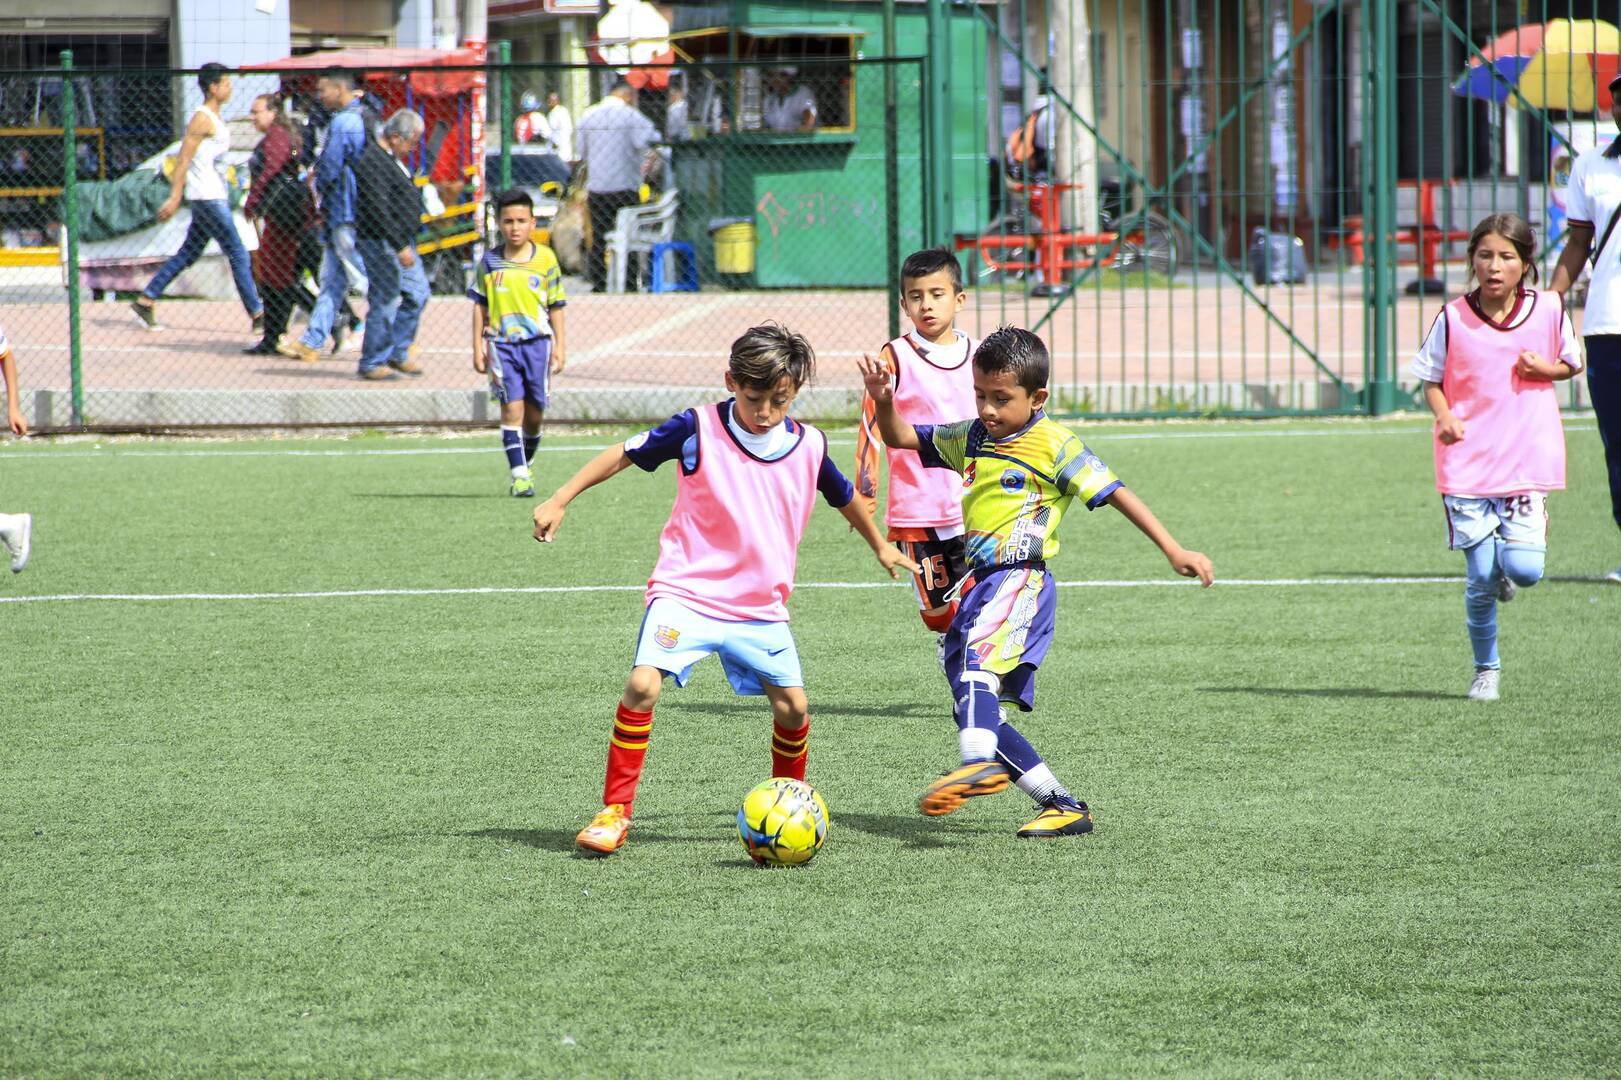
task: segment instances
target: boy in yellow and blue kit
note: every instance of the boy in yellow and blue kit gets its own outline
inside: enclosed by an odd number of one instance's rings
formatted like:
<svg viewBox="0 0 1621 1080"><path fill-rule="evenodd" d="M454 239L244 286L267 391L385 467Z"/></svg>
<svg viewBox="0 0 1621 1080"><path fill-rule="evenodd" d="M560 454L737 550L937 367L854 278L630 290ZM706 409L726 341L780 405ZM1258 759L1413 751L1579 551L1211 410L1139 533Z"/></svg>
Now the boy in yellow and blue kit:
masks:
<svg viewBox="0 0 1621 1080"><path fill-rule="evenodd" d="M497 220L503 242L485 254L467 296L475 302L473 368L489 376L492 393L501 405L500 435L512 478L509 494L526 498L536 494L530 467L540 441L540 429L549 396L550 377L565 367L564 309L566 302L559 263L552 249L531 239L535 221L531 196L515 189L496 196Z"/></svg>
<svg viewBox="0 0 1621 1080"><path fill-rule="evenodd" d="M920 802L924 814L947 815L970 798L1002 791L1013 780L1040 805L1039 815L1018 830L1019 837L1050 837L1090 832L1094 824L1087 804L1071 795L1021 733L1001 718L1001 702L1032 710L1035 674L1051 643L1055 625L1056 586L1045 564L1058 550L1057 528L1070 503L1079 498L1091 510L1108 503L1122 513L1160 548L1178 574L1213 583L1212 562L1203 554L1182 548L1145 505L1078 436L1044 416L1050 360L1043 341L1030 331L1004 326L983 340L972 360L978 418L942 425L909 425L894 410L892 379L882 362L866 355L859 365L886 445L916 451L925 466L955 470L962 475L966 557L971 570L955 617L945 637L944 666L953 694L963 764L930 785Z"/></svg>

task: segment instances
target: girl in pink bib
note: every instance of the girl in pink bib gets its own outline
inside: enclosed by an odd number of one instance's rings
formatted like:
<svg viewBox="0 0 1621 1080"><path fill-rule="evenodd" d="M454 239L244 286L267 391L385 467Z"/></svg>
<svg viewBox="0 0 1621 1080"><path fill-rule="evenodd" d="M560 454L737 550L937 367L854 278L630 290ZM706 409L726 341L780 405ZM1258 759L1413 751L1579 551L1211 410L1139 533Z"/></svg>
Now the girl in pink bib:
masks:
<svg viewBox="0 0 1621 1080"><path fill-rule="evenodd" d="M754 327L733 343L725 382L732 399L687 411L598 455L534 511L535 539L553 541L570 500L634 464L649 472L668 462L679 462L676 500L660 539L660 556L648 582L647 603L632 670L617 711L610 742L602 808L576 838L577 847L590 854L608 855L624 844L651 731L653 710L667 676L684 686L697 663L715 653L737 694L767 696L773 717L772 776L804 780L809 720L798 656L787 622L799 544L818 496L841 512L893 577L898 565L917 573L918 567L882 538L870 517L854 502L854 488L831 461L822 432L787 417L788 408L813 371L814 354L805 338L775 324Z"/></svg>
<svg viewBox="0 0 1621 1080"><path fill-rule="evenodd" d="M1444 306L1410 368L1422 383L1425 399L1435 417L1434 448L1437 487L1443 498L1450 547L1464 552L1467 566L1466 623L1474 654L1475 674L1467 695L1473 700L1497 700L1501 666L1497 643L1497 605L1542 579L1546 554L1547 492L1565 487L1565 446L1555 383L1570 378L1583 367L1574 331L1559 294L1527 287L1525 280L1535 283L1534 234L1525 219L1507 213L1489 215L1474 228L1468 248L1471 272L1479 287Z"/></svg>

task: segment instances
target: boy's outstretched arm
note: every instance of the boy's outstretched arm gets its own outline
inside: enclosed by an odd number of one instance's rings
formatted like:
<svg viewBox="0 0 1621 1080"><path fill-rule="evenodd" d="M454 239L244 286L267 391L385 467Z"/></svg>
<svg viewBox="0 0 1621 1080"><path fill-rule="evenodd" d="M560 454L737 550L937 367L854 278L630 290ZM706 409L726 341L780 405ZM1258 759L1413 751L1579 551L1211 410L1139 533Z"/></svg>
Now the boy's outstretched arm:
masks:
<svg viewBox="0 0 1621 1080"><path fill-rule="evenodd" d="M534 538L541 542L552 542L565 515L565 508L579 494L619 473L632 464L632 460L625 452L624 445L620 443L607 447L581 469L534 510Z"/></svg>
<svg viewBox="0 0 1621 1080"><path fill-rule="evenodd" d="M852 498L850 502L839 509L850 524L851 528L862 536L873 550L880 563L893 579L898 576L895 567L902 567L914 574L922 572L920 567L882 537L872 517L868 515L860 504L859 498Z"/></svg>
<svg viewBox="0 0 1621 1080"><path fill-rule="evenodd" d="M919 444L915 428L900 419L893 406L894 385L892 375L883 360L865 353L857 366L863 378L866 391L874 403L874 413L878 429L886 445L895 449L918 450Z"/></svg>
<svg viewBox="0 0 1621 1080"><path fill-rule="evenodd" d="M1187 577L1198 577L1204 587L1209 587L1214 581L1212 561L1202 553L1182 548L1142 500L1123 485L1115 488L1104 500L1123 514L1159 547L1178 574Z"/></svg>

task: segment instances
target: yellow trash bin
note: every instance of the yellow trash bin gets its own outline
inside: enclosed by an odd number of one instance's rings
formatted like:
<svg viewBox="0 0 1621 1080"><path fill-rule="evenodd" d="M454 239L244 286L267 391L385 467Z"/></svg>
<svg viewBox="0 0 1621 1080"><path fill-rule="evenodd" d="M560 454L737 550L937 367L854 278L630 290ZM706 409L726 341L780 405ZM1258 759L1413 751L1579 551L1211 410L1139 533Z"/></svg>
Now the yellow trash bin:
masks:
<svg viewBox="0 0 1621 1080"><path fill-rule="evenodd" d="M710 231L714 244L715 269L717 273L732 274L748 274L755 270L757 233L754 221L750 219L733 218L711 221Z"/></svg>

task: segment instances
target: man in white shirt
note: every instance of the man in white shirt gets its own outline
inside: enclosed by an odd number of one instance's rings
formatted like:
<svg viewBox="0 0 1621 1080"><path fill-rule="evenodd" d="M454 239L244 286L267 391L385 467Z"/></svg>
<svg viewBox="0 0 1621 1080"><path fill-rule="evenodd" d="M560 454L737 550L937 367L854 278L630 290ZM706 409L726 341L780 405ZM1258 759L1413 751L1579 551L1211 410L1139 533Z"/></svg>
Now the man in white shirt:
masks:
<svg viewBox="0 0 1621 1080"><path fill-rule="evenodd" d="M762 110L762 116L767 129L780 132L811 131L816 127L817 107L814 93L805 85L796 85L797 69L791 66L780 66L768 71Z"/></svg>
<svg viewBox="0 0 1621 1080"><path fill-rule="evenodd" d="M550 128L552 140L558 155L563 161L571 164L576 160L574 156L574 124L570 112L562 103L559 93L554 90L547 94L545 119Z"/></svg>
<svg viewBox="0 0 1621 1080"><path fill-rule="evenodd" d="M606 289L606 237L613 227L619 209L637 204L646 167L647 151L660 140L653 122L635 107L637 91L621 78L601 101L584 114L576 131L578 152L587 169L585 184L593 235L588 262L588 276L595 291Z"/></svg>
<svg viewBox="0 0 1621 1080"><path fill-rule="evenodd" d="M1589 396L1597 419L1605 454L1614 521L1621 528L1621 226L1621 137L1604 148L1594 148L1580 154L1571 171L1566 197L1569 237L1552 276L1551 288L1563 296L1577 280L1588 257L1593 259L1583 318ZM1612 119L1621 127L1621 74L1610 82ZM1606 574L1609 581L1621 583L1621 565Z"/></svg>

